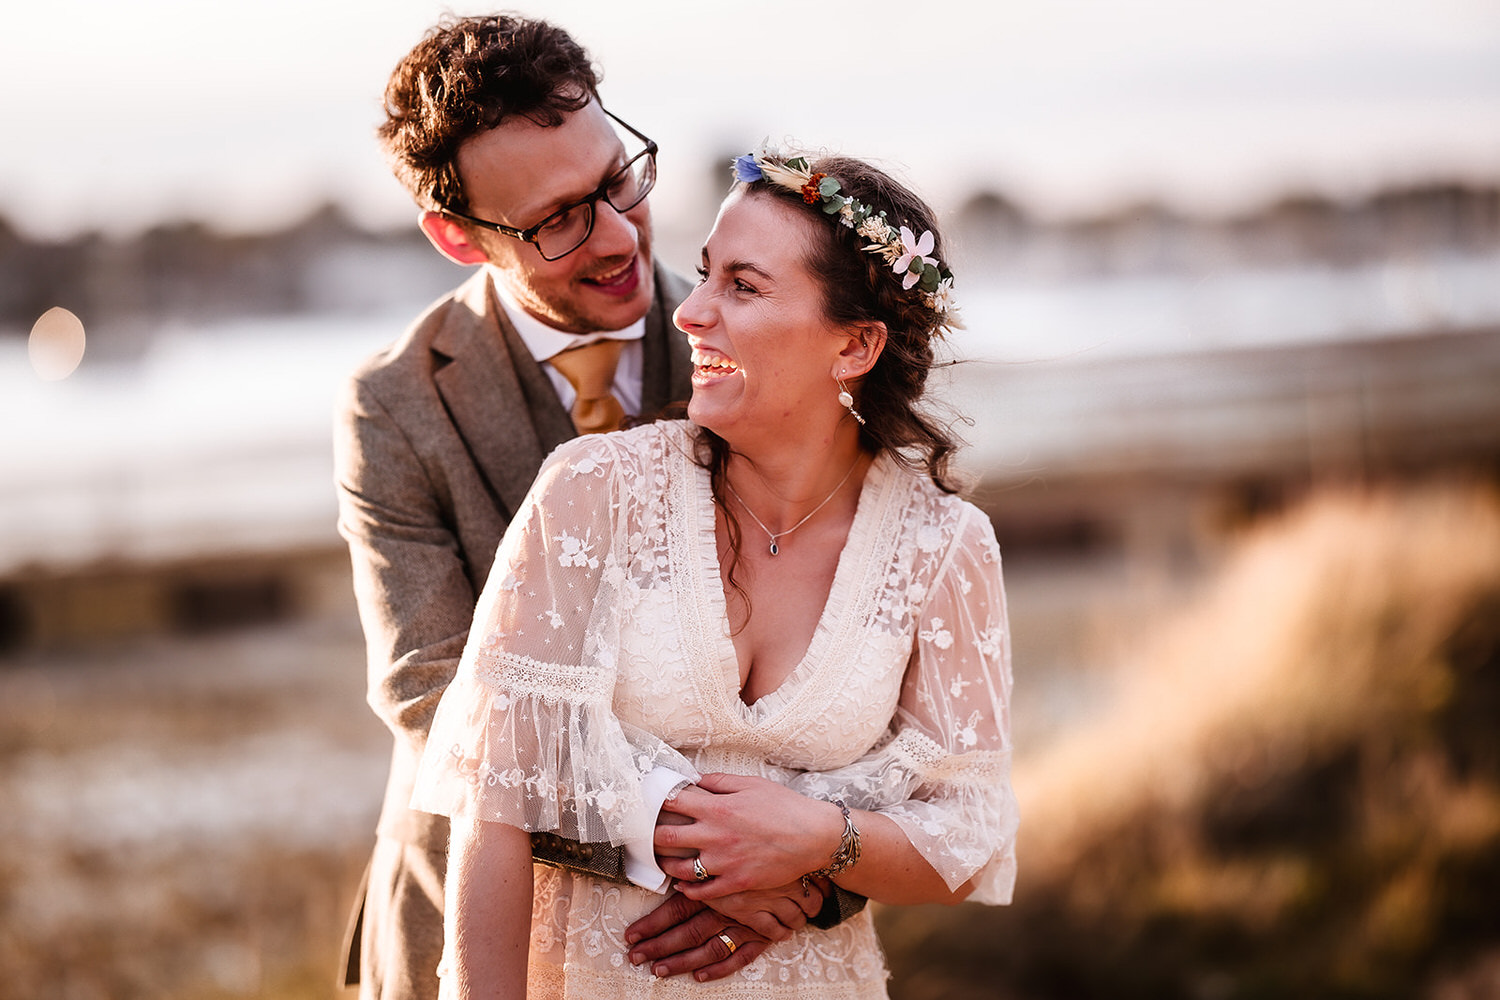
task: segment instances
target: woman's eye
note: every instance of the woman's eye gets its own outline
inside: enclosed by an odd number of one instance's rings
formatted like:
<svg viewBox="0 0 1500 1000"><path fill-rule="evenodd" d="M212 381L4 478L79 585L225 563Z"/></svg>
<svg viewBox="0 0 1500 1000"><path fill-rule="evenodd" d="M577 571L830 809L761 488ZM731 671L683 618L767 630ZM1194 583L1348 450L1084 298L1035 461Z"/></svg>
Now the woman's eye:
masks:
<svg viewBox="0 0 1500 1000"><path fill-rule="evenodd" d="M736 279L735 284L736 290L751 294L755 294L757 290L752 286L740 279Z"/></svg>
<svg viewBox="0 0 1500 1000"><path fill-rule="evenodd" d="M698 277L698 281L700 284L706 281L708 277L708 269L704 266L700 265L695 268Z"/></svg>

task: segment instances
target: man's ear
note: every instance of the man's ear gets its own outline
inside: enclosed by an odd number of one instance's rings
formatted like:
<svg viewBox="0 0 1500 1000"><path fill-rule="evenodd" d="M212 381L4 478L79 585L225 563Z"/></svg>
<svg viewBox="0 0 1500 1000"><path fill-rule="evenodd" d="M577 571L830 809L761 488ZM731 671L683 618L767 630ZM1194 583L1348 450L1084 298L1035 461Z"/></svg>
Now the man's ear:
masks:
<svg viewBox="0 0 1500 1000"><path fill-rule="evenodd" d="M420 216L419 226L437 250L454 262L463 265L484 264L488 259L486 252L472 242L468 232L452 218L439 212L427 211Z"/></svg>
<svg viewBox="0 0 1500 1000"><path fill-rule="evenodd" d="M887 340L887 328L883 322L866 322L851 328L845 344L838 357L838 364L844 379L855 379L867 373L875 364L882 352Z"/></svg>

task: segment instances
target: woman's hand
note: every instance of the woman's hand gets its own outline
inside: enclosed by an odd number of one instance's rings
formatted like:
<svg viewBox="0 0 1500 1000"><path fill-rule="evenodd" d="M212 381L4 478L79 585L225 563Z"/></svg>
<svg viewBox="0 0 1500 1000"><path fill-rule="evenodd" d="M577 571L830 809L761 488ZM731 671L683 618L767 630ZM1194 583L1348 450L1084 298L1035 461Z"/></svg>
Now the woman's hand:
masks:
<svg viewBox="0 0 1500 1000"><path fill-rule="evenodd" d="M841 810L831 803L810 799L768 779L711 773L664 805L662 809L690 818L686 825L658 824L655 841L662 869L677 881L677 889L690 899L715 902L748 891L785 887L827 864L841 843L844 823ZM710 877L699 881L695 860Z"/></svg>

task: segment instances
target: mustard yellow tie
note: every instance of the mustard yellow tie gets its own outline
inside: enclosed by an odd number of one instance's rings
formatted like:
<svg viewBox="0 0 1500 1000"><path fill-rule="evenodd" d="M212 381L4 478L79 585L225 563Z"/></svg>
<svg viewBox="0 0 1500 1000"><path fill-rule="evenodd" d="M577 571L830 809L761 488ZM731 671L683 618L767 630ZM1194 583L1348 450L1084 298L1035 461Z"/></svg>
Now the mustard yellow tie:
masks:
<svg viewBox="0 0 1500 1000"><path fill-rule="evenodd" d="M621 426L625 415L623 408L611 392L617 365L624 344L621 340L605 339L567 350L551 357L550 362L575 389L576 397L571 414L576 428L580 434L598 433L616 430Z"/></svg>

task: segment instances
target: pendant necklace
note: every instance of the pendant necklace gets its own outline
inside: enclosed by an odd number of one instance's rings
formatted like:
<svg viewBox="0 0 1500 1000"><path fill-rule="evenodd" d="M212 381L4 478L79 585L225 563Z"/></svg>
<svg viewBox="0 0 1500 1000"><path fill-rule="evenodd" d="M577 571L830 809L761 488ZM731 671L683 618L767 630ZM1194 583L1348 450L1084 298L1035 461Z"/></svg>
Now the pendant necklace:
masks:
<svg viewBox="0 0 1500 1000"><path fill-rule="evenodd" d="M726 475L724 485L759 527L768 535L770 556L779 555L778 539L791 533L803 525L835 496L850 478L859 461L858 455L855 461L833 490L815 507L791 527L776 533L771 532L752 510L748 506L729 482Z"/></svg>

